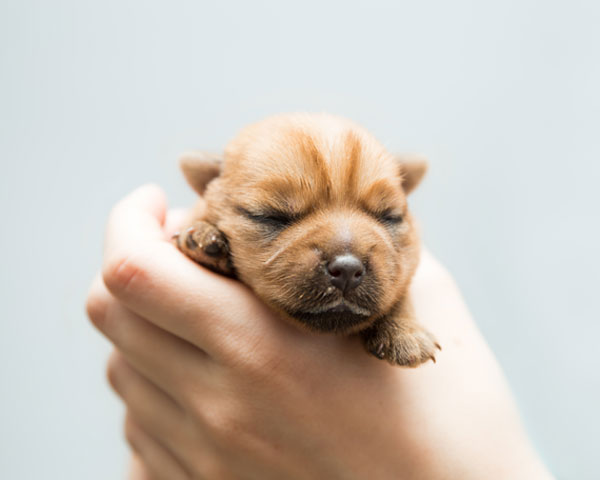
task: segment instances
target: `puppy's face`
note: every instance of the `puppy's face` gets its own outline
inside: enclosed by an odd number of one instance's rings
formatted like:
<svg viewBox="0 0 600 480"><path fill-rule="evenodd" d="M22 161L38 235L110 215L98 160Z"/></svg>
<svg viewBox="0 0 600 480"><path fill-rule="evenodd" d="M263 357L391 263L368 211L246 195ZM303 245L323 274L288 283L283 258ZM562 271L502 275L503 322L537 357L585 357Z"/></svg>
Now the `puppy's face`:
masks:
<svg viewBox="0 0 600 480"><path fill-rule="evenodd" d="M234 266L239 277L270 305L300 324L313 330L349 333L363 329L403 299L418 261L418 242L412 217L407 209L406 193L414 187L424 173L424 163L402 164L362 129L342 119L323 115L277 116L247 128L227 147L220 175L209 183L205 196L207 204L205 218L219 228L228 238Z"/></svg>

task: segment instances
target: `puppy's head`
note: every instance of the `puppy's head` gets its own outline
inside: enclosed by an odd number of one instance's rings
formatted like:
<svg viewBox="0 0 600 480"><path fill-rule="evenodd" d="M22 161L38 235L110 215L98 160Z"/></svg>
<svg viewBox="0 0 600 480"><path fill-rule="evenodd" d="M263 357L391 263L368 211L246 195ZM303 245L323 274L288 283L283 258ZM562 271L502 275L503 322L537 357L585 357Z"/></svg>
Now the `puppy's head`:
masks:
<svg viewBox="0 0 600 480"><path fill-rule="evenodd" d="M379 317L389 312L405 295L418 261L418 241L413 220L407 208L406 195L416 187L426 170L425 162L416 158L392 156L365 130L347 121L330 115L279 115L246 128L228 145L222 163L215 156L184 159L183 167L189 182L206 200L205 219L214 224L228 237L233 261L239 278L248 285L266 302L295 321L312 330L349 333L363 329Z"/></svg>

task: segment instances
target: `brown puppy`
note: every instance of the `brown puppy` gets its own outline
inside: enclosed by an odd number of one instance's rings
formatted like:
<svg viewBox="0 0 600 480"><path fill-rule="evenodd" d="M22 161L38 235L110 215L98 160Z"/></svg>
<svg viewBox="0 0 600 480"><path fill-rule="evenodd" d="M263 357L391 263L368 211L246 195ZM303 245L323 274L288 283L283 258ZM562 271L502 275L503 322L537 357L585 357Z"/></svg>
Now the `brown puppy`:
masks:
<svg viewBox="0 0 600 480"><path fill-rule="evenodd" d="M204 199L196 208L188 225L175 239L179 248L192 259L218 272L238 278L252 288L258 296L288 320L314 331L348 334L359 332L368 352L393 364L414 367L434 357L438 345L434 337L416 322L408 293L409 284L418 263L419 242L413 220L407 209L406 195L416 187L427 169L424 161L390 155L368 132L347 120L324 114L293 114L276 116L245 128L226 148L224 156L192 154L182 158L182 168L189 183Z"/></svg>

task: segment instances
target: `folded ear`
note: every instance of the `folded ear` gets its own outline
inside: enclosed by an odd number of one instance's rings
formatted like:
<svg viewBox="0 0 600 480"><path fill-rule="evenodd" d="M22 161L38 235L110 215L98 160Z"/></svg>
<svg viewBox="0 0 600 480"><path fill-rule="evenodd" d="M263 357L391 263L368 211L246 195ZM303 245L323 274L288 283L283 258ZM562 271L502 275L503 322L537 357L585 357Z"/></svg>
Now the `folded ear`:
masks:
<svg viewBox="0 0 600 480"><path fill-rule="evenodd" d="M203 195L209 182L219 175L221 171L222 160L222 156L218 154L207 153L203 152L189 152L182 155L180 159L180 166L188 183L198 194Z"/></svg>
<svg viewBox="0 0 600 480"><path fill-rule="evenodd" d="M417 154L397 154L394 156L400 165L402 178L402 186L406 194L408 194L414 190L420 183L424 176L428 168L428 164L425 157Z"/></svg>

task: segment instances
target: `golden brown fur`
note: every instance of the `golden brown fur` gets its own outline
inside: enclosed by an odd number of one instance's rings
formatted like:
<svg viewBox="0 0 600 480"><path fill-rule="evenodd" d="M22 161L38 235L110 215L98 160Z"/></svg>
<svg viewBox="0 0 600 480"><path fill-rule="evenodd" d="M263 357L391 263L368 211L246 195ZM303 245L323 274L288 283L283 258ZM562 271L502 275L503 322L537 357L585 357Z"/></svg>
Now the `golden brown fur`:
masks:
<svg viewBox="0 0 600 480"><path fill-rule="evenodd" d="M247 127L226 147L221 166L212 155L189 156L181 163L188 181L204 198L204 203L195 212L188 228L178 238L178 245L189 256L212 269L235 276L248 285L268 304L289 320L308 329L346 334L360 332L368 351L395 364L414 366L434 357L435 349L439 347L432 336L415 322L407 290L418 262L419 242L413 219L407 208L406 196L419 182L425 171L425 162L391 155L366 131L350 121L325 114L289 114L275 116ZM362 262L359 285L350 289L332 287L330 267L333 260L349 254Z"/></svg>

